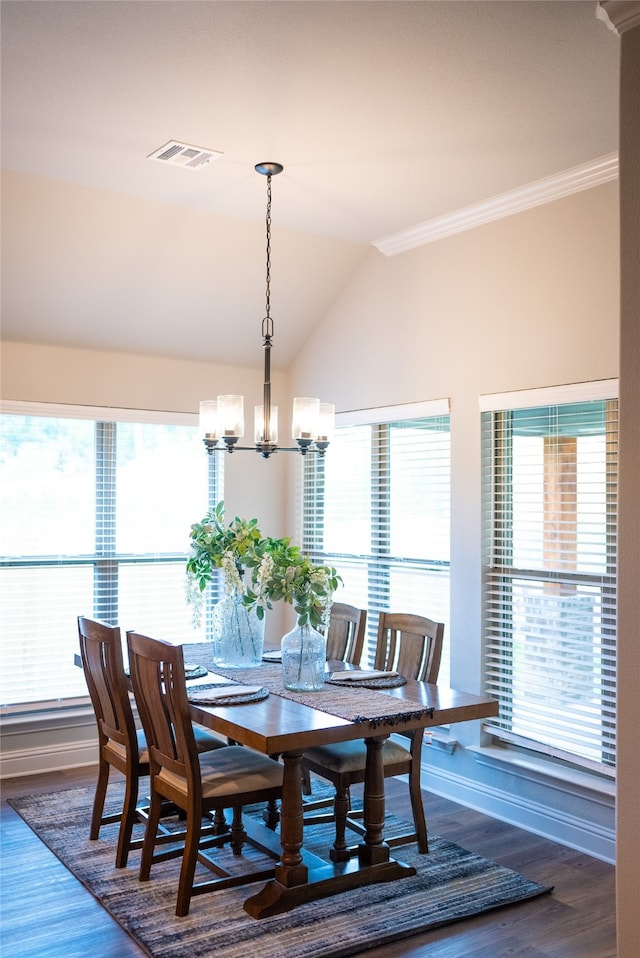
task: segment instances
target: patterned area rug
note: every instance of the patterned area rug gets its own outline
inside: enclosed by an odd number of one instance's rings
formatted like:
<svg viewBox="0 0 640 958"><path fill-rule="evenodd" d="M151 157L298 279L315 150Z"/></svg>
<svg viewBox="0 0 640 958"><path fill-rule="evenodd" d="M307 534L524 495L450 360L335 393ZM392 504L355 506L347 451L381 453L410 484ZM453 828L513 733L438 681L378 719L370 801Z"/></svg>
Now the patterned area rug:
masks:
<svg viewBox="0 0 640 958"><path fill-rule="evenodd" d="M34 832L152 958L283 958L344 958L377 946L523 900L533 898L551 890L441 838L430 834L430 854L421 857L411 844L392 850L392 854L417 868L417 875L389 884L372 885L301 906L286 914L257 921L246 914L241 905L251 891L259 891L261 884L213 892L192 899L190 914L185 918L174 917L179 859L153 866L150 882L139 883L137 873L140 851L132 851L127 869L114 869L117 825L102 826L100 840L90 843L88 834L93 788L79 788L48 795L26 796L10 802ZM324 855L333 835L332 824L305 827L305 847ZM123 797L120 784L109 788L107 811L116 810ZM387 834L406 826L389 816L385 828Z"/></svg>

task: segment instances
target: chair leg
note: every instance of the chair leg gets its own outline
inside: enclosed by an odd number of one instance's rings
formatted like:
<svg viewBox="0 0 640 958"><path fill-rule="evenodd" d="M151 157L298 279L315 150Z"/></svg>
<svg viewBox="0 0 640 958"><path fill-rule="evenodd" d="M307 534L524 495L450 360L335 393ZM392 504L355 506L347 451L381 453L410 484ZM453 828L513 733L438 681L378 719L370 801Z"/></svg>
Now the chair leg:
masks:
<svg viewBox="0 0 640 958"><path fill-rule="evenodd" d="M308 769L303 764L302 769L302 789L303 795L311 795L312 791L310 773Z"/></svg>
<svg viewBox="0 0 640 958"><path fill-rule="evenodd" d="M193 885L199 849L201 825L201 812L199 808L195 811L192 807L187 813L186 835L181 867L175 916L182 917L187 915L189 911Z"/></svg>
<svg viewBox="0 0 640 958"><path fill-rule="evenodd" d="M409 778L410 797L417 842L419 853L424 854L428 853L428 843L426 822L420 784L420 762L414 760Z"/></svg>
<svg viewBox="0 0 640 958"><path fill-rule="evenodd" d="M275 831L280 821L280 814L278 802L276 799L270 799L263 811L263 820L268 828L273 831Z"/></svg>
<svg viewBox="0 0 640 958"><path fill-rule="evenodd" d="M231 848L234 855L241 855L246 838L246 834L243 823L242 816L242 806L236 806L233 810L233 821L231 829Z"/></svg>
<svg viewBox="0 0 640 958"><path fill-rule="evenodd" d="M90 840L94 840L98 839L106 795L109 778L110 766L104 759L100 758L98 777L94 796L93 809L89 836Z"/></svg>
<svg viewBox="0 0 640 958"><path fill-rule="evenodd" d="M229 826L226 819L224 808L215 809L213 819L213 834L218 835L226 834L229 830Z"/></svg>
<svg viewBox="0 0 640 958"><path fill-rule="evenodd" d="M335 839L333 847L330 852L331 859L336 862L348 860L350 856L348 850L345 838L346 831L347 817L350 806L350 794L348 788L336 787L334 803L335 833Z"/></svg>
<svg viewBox="0 0 640 958"><path fill-rule="evenodd" d="M162 810L162 799L156 794L152 792L150 803L147 824L142 849L139 877L140 882L149 880L151 867L158 828Z"/></svg>
<svg viewBox="0 0 640 958"><path fill-rule="evenodd" d="M126 868L134 823L136 819L136 807L138 796L139 777L135 772L126 776L125 795L119 832L116 856L116 868Z"/></svg>

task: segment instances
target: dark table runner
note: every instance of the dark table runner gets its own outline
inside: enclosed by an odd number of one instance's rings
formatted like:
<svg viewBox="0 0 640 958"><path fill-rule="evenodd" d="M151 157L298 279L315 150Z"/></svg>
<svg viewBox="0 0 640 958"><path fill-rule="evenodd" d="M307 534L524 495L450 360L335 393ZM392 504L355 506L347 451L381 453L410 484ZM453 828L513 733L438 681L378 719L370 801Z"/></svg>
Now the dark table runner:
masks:
<svg viewBox="0 0 640 958"><path fill-rule="evenodd" d="M328 684L321 690L313 692L293 692L283 686L281 664L264 663L256 668L244 669L224 669L213 665L211 644L207 643L185 645L185 659L205 666L212 672L242 684L264 686L272 693L284 698L356 723L385 724L402 724L413 717L425 715L432 717L434 709L408 697L400 698L381 691L351 686L346 688ZM190 686L194 690L198 688L195 684Z"/></svg>

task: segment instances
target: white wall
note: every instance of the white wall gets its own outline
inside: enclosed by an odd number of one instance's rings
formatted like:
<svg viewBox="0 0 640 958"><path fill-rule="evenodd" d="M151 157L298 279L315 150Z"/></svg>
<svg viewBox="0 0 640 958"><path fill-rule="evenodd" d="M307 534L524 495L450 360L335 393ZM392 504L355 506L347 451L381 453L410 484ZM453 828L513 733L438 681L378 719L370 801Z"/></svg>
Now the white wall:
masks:
<svg viewBox="0 0 640 958"><path fill-rule="evenodd" d="M619 281L617 183L611 183L390 258L372 250L346 290L308 341L291 368L291 391L303 388L333 397L340 411L447 396L466 401L479 394L618 375L618 297Z"/></svg>

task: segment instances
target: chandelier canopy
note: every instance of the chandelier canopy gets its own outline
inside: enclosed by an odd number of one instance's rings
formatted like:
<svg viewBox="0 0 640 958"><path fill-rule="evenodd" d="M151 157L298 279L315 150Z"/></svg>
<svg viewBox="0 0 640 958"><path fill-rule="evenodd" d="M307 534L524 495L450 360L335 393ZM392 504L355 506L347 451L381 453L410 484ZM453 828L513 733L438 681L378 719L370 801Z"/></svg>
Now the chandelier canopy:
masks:
<svg viewBox="0 0 640 958"><path fill-rule="evenodd" d="M321 403L318 398L298 397L293 398L292 436L296 443L293 447L278 446L278 409L271 401L271 381L270 358L274 330L270 299L271 269L271 207L272 203L271 178L283 171L283 166L275 161L256 164L255 170L267 178L266 237L266 306L262 326L264 357L263 403L255 407L254 428L254 446L239 446L238 441L244 436L244 399L242 395L218 395L216 400L205 400L200 403L200 427L206 449L209 454L219 451L256 451L266 458L276 452L298 452L305 456L309 451L323 456L333 435L335 408L333 404Z"/></svg>

